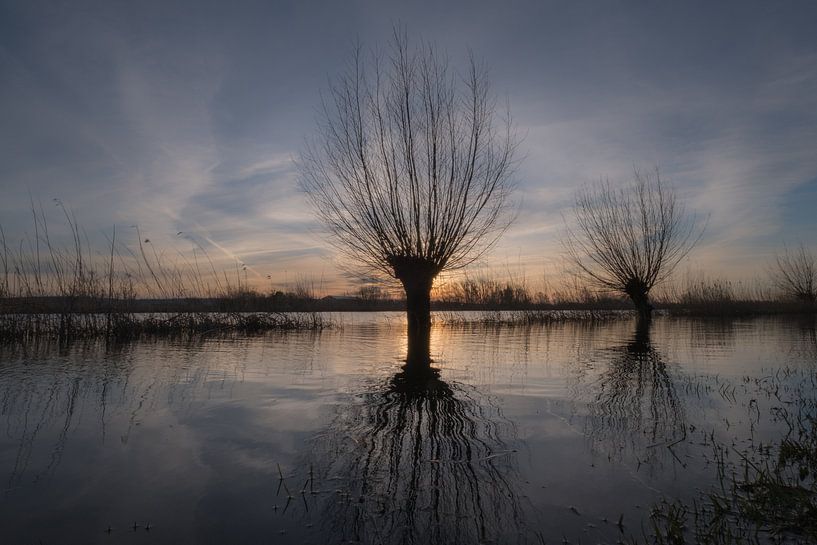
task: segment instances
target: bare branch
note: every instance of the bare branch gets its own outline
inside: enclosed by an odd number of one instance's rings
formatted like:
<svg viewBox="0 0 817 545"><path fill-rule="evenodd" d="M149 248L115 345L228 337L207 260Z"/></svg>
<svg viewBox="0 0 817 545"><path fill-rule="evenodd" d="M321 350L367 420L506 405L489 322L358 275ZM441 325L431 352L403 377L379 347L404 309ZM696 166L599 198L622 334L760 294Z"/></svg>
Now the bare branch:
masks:
<svg viewBox="0 0 817 545"><path fill-rule="evenodd" d="M783 254L777 256L772 275L774 283L787 297L808 304L813 304L817 299L817 261L814 255L807 250L805 246L801 243L797 249L792 251L786 248Z"/></svg>
<svg viewBox="0 0 817 545"><path fill-rule="evenodd" d="M367 275L374 271L396 278L406 275L399 269L409 262L416 273L418 267L432 276L467 265L491 247L510 221L508 212L509 180L516 144L510 121L504 128L495 126L494 104L483 68L471 57L464 74L455 74L445 57L427 43L411 49L406 35L396 30L388 56L366 55L358 48L346 71L333 81L320 116L319 136L308 144L300 159L301 183L316 213L332 237L332 243Z"/></svg>

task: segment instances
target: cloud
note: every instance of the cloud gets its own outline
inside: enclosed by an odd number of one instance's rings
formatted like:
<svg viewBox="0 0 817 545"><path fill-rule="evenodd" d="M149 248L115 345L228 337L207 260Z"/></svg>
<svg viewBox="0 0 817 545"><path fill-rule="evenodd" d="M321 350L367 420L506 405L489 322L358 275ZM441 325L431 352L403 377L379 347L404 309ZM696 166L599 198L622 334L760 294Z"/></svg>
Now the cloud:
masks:
<svg viewBox="0 0 817 545"><path fill-rule="evenodd" d="M436 6L431 21L426 6L362 2L318 8L309 4L240 2L227 8L216 4L192 8L185 1L138 5L100 3L93 9L44 10L30 3L7 8L0 24L0 177L4 198L0 205L0 220L11 240L30 229L29 194L46 203L56 196L69 205L93 238L116 223L123 230L136 223L158 244L189 244L180 231L224 257L248 263L260 275L320 271L340 289L347 281L331 262L333 254L298 188L294 163L305 136L314 133L319 91L343 64L357 36L368 46L385 39L396 20L444 48L455 63L468 46L487 60L498 96L508 100L522 135L525 158L518 171L518 217L484 265L558 263L560 253L559 234L577 186L608 177L614 182L627 181L634 167L659 166L693 210L710 221L693 261L701 266L737 274L753 274L781 243L806 225L803 201L816 197L805 189L817 179L817 38L813 37L817 8L741 4L740 11L723 6L652 6L639 9L520 2L510 6L481 3Z"/></svg>

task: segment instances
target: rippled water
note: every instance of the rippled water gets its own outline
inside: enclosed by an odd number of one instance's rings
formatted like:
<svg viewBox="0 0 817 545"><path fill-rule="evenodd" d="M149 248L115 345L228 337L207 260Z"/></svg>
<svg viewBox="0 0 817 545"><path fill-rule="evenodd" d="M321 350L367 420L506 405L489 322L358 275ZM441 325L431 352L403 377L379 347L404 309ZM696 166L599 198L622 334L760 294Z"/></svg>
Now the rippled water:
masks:
<svg viewBox="0 0 817 545"><path fill-rule="evenodd" d="M321 332L287 332L247 338L145 341L110 347L100 343L0 349L0 528L3 543L470 543L611 542L641 534L650 506L662 498L690 498L713 483L710 442L715 438L735 444L776 440L785 432L772 414L793 395L814 395L817 343L815 323L767 318L729 322L658 317L647 335L630 318L594 323L573 322L536 326L434 326L431 349L439 374L417 380L401 372L405 350L404 327L400 314L343 315L343 327Z"/></svg>

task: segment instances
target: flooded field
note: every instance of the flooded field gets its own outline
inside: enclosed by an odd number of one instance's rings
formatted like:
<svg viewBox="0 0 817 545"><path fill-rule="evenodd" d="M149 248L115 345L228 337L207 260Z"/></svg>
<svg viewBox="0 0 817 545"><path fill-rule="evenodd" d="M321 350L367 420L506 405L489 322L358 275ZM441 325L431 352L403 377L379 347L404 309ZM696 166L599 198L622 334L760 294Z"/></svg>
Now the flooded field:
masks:
<svg viewBox="0 0 817 545"><path fill-rule="evenodd" d="M418 379L400 369L406 350L404 322L399 312L333 316L342 326L318 332L275 332L263 336L142 341L116 345L101 343L0 348L0 526L5 544L141 543L612 543L648 538L653 530L652 509L663 501L696 501L724 483L724 472L749 465L764 445L775 445L792 433L792 419L813 416L817 385L817 338L814 319L759 318L727 321L657 317L647 330L630 318L531 325L435 325L430 347L437 372Z"/></svg>

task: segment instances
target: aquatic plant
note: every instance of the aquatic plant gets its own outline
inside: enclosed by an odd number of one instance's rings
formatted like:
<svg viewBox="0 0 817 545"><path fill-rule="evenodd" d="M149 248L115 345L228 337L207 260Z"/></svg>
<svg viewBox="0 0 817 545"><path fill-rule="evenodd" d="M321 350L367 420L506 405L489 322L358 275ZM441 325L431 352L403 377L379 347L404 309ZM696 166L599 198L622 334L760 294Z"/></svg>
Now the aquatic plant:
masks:
<svg viewBox="0 0 817 545"><path fill-rule="evenodd" d="M800 386L789 389L789 396L779 405L772 408L772 417L788 429L781 440L768 444L751 442L740 450L733 444L715 441L711 435L716 484L695 501L664 500L652 507L650 535L645 530L638 542L662 544L754 544L780 542L817 543L817 401L807 394L817 385L817 377L812 370L804 376ZM789 371L785 369L760 381L756 380L758 391L780 399L781 383L780 377ZM758 410L750 401L749 410Z"/></svg>

